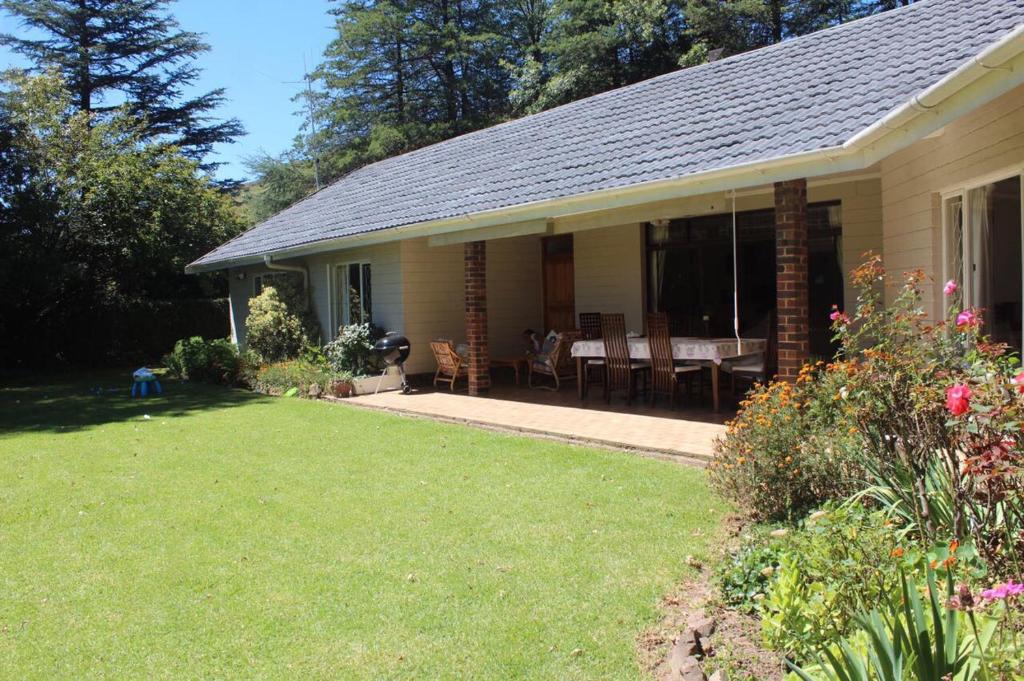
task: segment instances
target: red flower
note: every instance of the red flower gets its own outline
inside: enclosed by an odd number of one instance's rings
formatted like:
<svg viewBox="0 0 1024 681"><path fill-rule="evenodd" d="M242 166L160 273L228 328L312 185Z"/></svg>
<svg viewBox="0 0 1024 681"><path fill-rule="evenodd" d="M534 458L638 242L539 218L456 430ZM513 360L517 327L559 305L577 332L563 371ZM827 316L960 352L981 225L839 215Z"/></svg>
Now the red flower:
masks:
<svg viewBox="0 0 1024 681"><path fill-rule="evenodd" d="M969 411L972 392L969 386L965 384L955 384L947 389L946 394L946 407L953 416L959 416Z"/></svg>

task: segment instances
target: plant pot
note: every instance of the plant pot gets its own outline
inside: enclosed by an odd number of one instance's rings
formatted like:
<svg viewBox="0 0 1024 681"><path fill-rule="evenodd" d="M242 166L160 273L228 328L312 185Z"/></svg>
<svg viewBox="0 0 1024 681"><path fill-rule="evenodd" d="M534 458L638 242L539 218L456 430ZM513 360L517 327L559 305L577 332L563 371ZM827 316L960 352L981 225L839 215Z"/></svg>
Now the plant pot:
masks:
<svg viewBox="0 0 1024 681"><path fill-rule="evenodd" d="M351 381L347 380L333 380L330 385L330 391L332 395L339 398L343 398L351 396L353 392L353 386Z"/></svg>

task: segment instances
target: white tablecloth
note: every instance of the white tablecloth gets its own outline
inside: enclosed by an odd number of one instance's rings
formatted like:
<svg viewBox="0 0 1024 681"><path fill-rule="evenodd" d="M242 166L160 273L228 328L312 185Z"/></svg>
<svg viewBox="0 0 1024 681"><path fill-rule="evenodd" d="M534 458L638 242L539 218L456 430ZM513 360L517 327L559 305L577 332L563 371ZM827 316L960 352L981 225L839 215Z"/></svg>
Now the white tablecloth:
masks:
<svg viewBox="0 0 1024 681"><path fill-rule="evenodd" d="M709 360L719 365L723 360L741 356L762 353L766 350L766 339L742 339L738 346L736 338L721 338L671 337L673 359L681 360ZM605 356L604 343L602 339L577 341L572 346L570 354L574 357L600 358ZM631 359L649 359L651 355L647 338L628 338Z"/></svg>

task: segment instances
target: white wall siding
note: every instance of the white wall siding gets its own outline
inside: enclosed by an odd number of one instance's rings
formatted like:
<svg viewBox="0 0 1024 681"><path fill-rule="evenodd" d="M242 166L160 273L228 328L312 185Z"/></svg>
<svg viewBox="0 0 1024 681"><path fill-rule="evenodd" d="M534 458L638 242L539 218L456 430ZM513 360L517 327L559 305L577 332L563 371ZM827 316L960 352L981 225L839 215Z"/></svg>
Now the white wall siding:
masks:
<svg viewBox="0 0 1024 681"><path fill-rule="evenodd" d="M531 327L539 332L543 324L543 314L541 264L541 246L539 237L530 236L496 240L487 242L487 288L489 347L492 357L515 355L522 352L522 331Z"/></svg>
<svg viewBox="0 0 1024 681"><path fill-rule="evenodd" d="M808 201L814 203L840 200L842 209L842 222L841 261L844 280L844 301L835 301L846 309L853 309L856 304L856 293L849 281L849 272L862 263L866 252L882 253L882 244L881 182L878 178L808 188Z"/></svg>
<svg viewBox="0 0 1024 681"><path fill-rule="evenodd" d="M584 312L624 313L627 329L641 331L644 327L644 280L643 271L644 249L642 226L636 223L620 226L574 232L574 242L575 307L577 314Z"/></svg>
<svg viewBox="0 0 1024 681"><path fill-rule="evenodd" d="M920 141L882 161L882 209L884 225L884 255L887 269L896 274L922 267L929 276L942 278L942 234L940 193L1004 170L1024 166L1024 88L1018 88L950 124L937 135ZM943 315L943 301L930 284L925 284L926 307L936 319Z"/></svg>
<svg viewBox="0 0 1024 681"><path fill-rule="evenodd" d="M249 311L249 302L254 296L255 276L271 273L268 269L262 266L254 266L246 268L236 268L228 271L229 283L229 310L232 341L240 348L244 350L246 342L246 328L245 324Z"/></svg>
<svg viewBox="0 0 1024 681"><path fill-rule="evenodd" d="M401 261L405 324L404 335L410 340L412 351L406 369L411 373L431 373L437 368L429 347L429 341L438 338L446 338L458 343L465 341L464 264L462 244L432 247L428 245L426 238L401 241Z"/></svg>

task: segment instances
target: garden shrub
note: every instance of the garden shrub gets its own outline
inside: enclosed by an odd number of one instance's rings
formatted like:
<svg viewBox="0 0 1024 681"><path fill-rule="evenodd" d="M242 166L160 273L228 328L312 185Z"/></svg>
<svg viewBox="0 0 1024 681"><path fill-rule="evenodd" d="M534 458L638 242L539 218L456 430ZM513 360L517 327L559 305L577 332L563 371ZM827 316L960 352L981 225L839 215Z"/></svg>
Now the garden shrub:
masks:
<svg viewBox="0 0 1024 681"><path fill-rule="evenodd" d="M289 360L268 364L261 367L256 374L253 387L257 391L273 395L285 395L294 389L297 396L304 397L311 397L311 387L318 386L314 391L325 395L329 390L332 381L345 377L320 364L301 359L299 360Z"/></svg>
<svg viewBox="0 0 1024 681"><path fill-rule="evenodd" d="M718 566L715 579L725 605L749 612L755 609L757 601L765 596L772 576L779 563L779 556L781 548L779 541L762 532L754 532L744 537L738 550L734 552Z"/></svg>
<svg viewBox="0 0 1024 681"><path fill-rule="evenodd" d="M296 357L304 347L309 344L309 334L300 316L290 309L274 287L268 286L249 302L249 313L246 320L247 340L247 348L256 353L264 362L277 362Z"/></svg>
<svg viewBox="0 0 1024 681"><path fill-rule="evenodd" d="M718 492L738 505L756 520L769 521L793 519L829 500L843 499L858 490L862 474L853 454L848 425L833 405L837 388L833 379L822 377L823 365L807 365L795 383L779 382L756 386L741 404L741 412L727 425L727 434L716 443L716 458L709 468L710 481Z"/></svg>
<svg viewBox="0 0 1024 681"><path fill-rule="evenodd" d="M897 568L902 551L897 529L884 512L868 510L856 502L812 513L800 530L787 534L778 550L778 567L766 588L766 597L759 602L763 640L768 647L779 650L796 659L806 660L831 640L847 635L851 628L851 621L859 612L868 610L882 597L899 590Z"/></svg>
<svg viewBox="0 0 1024 681"><path fill-rule="evenodd" d="M957 584L956 560L946 560L944 566L922 564L898 571L898 588L881 596L879 601L853 618L853 630L849 635L836 638L815 653L811 662L789 663L798 678L808 681L847 681L851 679L930 681L940 680L979 681L1019 679L1024 659L1024 609L1020 600L1024 597L1024 584L1006 583L980 591L965 583Z"/></svg>
<svg viewBox="0 0 1024 681"><path fill-rule="evenodd" d="M242 361L235 345L226 339L207 340L197 336L176 341L173 351L164 357L163 362L165 367L174 374L188 381L201 381L229 385L235 384L239 379L242 368Z"/></svg>
<svg viewBox="0 0 1024 681"><path fill-rule="evenodd" d="M992 344L982 333L981 312L958 306L956 282L948 282L944 290L951 303L947 320L928 324L922 312L922 272L908 272L896 297L884 308L876 284L886 277L879 258L872 258L852 275L860 290L855 315L834 314L834 326L845 356L836 369L847 377L842 405L860 444L858 449L871 484L864 493L897 514L922 546L951 538L974 545L997 575L1023 577L1024 557L1024 485L1019 431L1024 415L1024 372L1018 373L1019 358L1010 356L1004 346Z"/></svg>
<svg viewBox="0 0 1024 681"><path fill-rule="evenodd" d="M323 354L331 368L336 371L349 373L357 377L370 375L380 371L377 356L373 351L374 342L384 335L383 330L371 324L356 324L341 327L336 339L324 346Z"/></svg>

